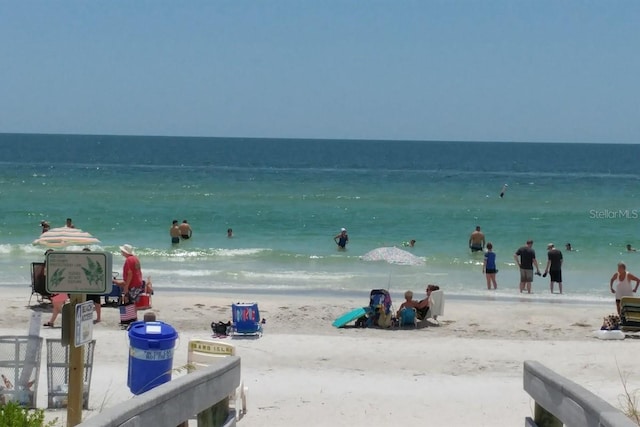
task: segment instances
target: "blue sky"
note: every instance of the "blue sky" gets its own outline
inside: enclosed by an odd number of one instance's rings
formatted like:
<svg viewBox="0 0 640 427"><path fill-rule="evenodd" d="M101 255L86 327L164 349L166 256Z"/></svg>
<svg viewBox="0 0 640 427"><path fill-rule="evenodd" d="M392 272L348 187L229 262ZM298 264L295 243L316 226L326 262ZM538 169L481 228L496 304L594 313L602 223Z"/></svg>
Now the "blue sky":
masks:
<svg viewBox="0 0 640 427"><path fill-rule="evenodd" d="M457 0L338 1L316 0L274 1L0 1L0 132L369 139L640 143L640 2L635 0L607 1L499 1Z"/></svg>

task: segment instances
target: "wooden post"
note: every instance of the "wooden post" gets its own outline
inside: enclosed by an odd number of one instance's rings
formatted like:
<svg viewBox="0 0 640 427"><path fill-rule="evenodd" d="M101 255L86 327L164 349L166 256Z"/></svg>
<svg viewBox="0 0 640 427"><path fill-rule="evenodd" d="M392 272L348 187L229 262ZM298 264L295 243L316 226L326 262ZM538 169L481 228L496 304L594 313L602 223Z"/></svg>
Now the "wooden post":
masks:
<svg viewBox="0 0 640 427"><path fill-rule="evenodd" d="M563 427L563 423L552 414L545 409L536 402L535 401L534 412L534 421L538 427Z"/></svg>
<svg viewBox="0 0 640 427"><path fill-rule="evenodd" d="M67 418L67 427L74 427L82 422L83 391L84 369L84 345L76 348L75 343L76 326L75 309L76 305L85 301L85 294L71 294L71 303L74 313L70 320L72 324L70 328L71 334L69 348L69 364L68 393Z"/></svg>

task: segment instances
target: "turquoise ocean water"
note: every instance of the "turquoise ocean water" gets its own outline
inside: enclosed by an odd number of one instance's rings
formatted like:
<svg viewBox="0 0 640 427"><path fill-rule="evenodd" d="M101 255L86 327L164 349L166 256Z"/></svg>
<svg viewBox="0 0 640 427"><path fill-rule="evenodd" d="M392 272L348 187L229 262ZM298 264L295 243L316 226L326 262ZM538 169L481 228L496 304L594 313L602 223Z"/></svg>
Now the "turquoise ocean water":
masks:
<svg viewBox="0 0 640 427"><path fill-rule="evenodd" d="M630 271L640 273L640 253L626 253L625 243L640 247L640 175L635 165L640 157L640 145L306 140L0 134L0 286L29 286L29 262L42 260L43 249L30 243L40 235L39 221L47 220L56 228L71 216L76 226L95 235L103 242L94 248L114 252L114 270L122 268L118 246L128 242L137 248L145 275L152 275L157 288L218 291L368 295L370 288L389 287L396 298L406 289L422 291L426 283L440 284L449 295L464 298L519 298L517 270L513 262L513 252L531 237L539 259L546 263L546 243L553 242L562 249L570 241L577 251L564 254L564 296L549 296L547 279L535 278L533 299L564 301L602 301L611 299L607 285L618 261L626 261ZM488 292L481 270L482 255L468 252L468 236L479 224L498 254L498 292ZM414 238L418 244L409 250L426 261L424 266L404 266L362 261L359 257L375 247L397 245ZM194 239L171 246L168 232L172 220L188 219L194 230ZM338 252L332 238L343 227L348 229L350 240L347 252ZM498 197L504 183L509 185L504 198ZM226 230L233 227L235 237L227 239Z"/></svg>

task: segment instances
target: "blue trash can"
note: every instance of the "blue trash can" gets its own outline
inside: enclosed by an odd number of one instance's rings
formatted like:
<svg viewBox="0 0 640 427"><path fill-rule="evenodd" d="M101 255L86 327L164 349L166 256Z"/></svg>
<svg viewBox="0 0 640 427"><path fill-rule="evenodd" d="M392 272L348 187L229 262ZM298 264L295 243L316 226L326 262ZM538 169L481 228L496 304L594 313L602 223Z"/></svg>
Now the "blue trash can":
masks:
<svg viewBox="0 0 640 427"><path fill-rule="evenodd" d="M127 384L132 393L138 395L155 387L171 380L174 347L178 334L172 326L160 321L147 322L139 321L131 324L128 332L130 344Z"/></svg>

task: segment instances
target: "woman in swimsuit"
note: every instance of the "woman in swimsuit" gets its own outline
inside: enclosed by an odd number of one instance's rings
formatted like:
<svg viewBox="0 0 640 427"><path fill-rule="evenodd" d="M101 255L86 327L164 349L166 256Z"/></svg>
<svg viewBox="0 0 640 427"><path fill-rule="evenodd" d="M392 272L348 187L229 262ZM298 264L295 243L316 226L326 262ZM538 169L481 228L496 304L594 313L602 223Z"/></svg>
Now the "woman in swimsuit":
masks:
<svg viewBox="0 0 640 427"><path fill-rule="evenodd" d="M346 229L342 227L341 232L341 233L335 236L334 239L335 243L338 245L338 249L343 250L347 249L346 248L346 244L347 244L349 240Z"/></svg>
<svg viewBox="0 0 640 427"><path fill-rule="evenodd" d="M620 316L620 301L622 297L631 296L636 292L640 283L640 279L631 273L626 271L626 264L620 261L617 266L617 272L612 275L610 282L610 291L615 294L617 312ZM631 281L636 281L636 286L632 291L631 287ZM614 282L617 282L614 290Z"/></svg>
<svg viewBox="0 0 640 427"><path fill-rule="evenodd" d="M414 307L416 309L419 320L423 320L428 313L429 308L430 298L432 292L440 289L438 285L429 284L426 289L426 297L415 304Z"/></svg>

